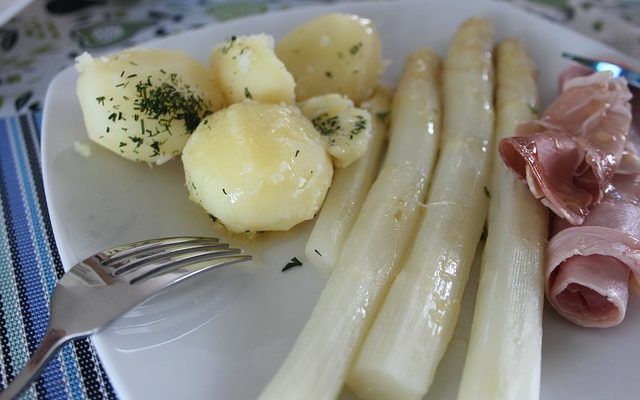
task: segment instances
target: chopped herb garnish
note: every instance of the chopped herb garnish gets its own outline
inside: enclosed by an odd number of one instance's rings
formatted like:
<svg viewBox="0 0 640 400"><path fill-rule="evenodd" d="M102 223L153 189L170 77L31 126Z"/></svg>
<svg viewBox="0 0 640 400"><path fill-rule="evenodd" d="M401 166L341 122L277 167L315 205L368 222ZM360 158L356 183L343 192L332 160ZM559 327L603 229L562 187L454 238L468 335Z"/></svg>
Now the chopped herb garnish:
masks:
<svg viewBox="0 0 640 400"><path fill-rule="evenodd" d="M210 218L213 222L216 222L217 221L217 217L216 217L212 214L210 213L208 214Z"/></svg>
<svg viewBox="0 0 640 400"><path fill-rule="evenodd" d="M490 191L489 190L487 186L483 186L484 192L487 198L490 199L491 197Z"/></svg>
<svg viewBox="0 0 640 400"><path fill-rule="evenodd" d="M113 113L109 115L108 119L115 122L117 117L117 114L115 113Z"/></svg>
<svg viewBox="0 0 640 400"><path fill-rule="evenodd" d="M129 136L128 138L134 143L136 144L136 149L139 147L144 143L144 139L140 137Z"/></svg>
<svg viewBox="0 0 640 400"><path fill-rule="evenodd" d="M247 87L245 87L244 90L244 94L245 98L252 99L253 99L252 95Z"/></svg>
<svg viewBox="0 0 640 400"><path fill-rule="evenodd" d="M331 71L326 71L325 74L326 77L331 79L332 77L333 79L333 75Z"/></svg>
<svg viewBox="0 0 640 400"><path fill-rule="evenodd" d="M160 153L160 145L161 143L157 141L153 141L151 145L150 146L154 151L154 152L153 156L161 154Z"/></svg>
<svg viewBox="0 0 640 400"><path fill-rule="evenodd" d="M119 147L123 147L127 145L126 144L125 142L120 142L119 145Z"/></svg>
<svg viewBox="0 0 640 400"><path fill-rule="evenodd" d="M321 258L322 256L322 254L316 249L314 249L314 252L320 256Z"/></svg>
<svg viewBox="0 0 640 400"><path fill-rule="evenodd" d="M223 54L227 54L232 47L235 42L237 38L236 36L231 36L231 38L227 40L227 41L224 46L223 45L222 52Z"/></svg>
<svg viewBox="0 0 640 400"><path fill-rule="evenodd" d="M182 85L176 74L171 74L171 83L165 82L157 85L153 85L149 78L136 84L136 93L137 97L134 101L134 110L138 111L153 119L161 119L165 121L164 127L168 130L173 120L182 120L188 133L193 132L200 122L200 119L211 113L204 100L190 89L187 85ZM141 134L145 135L144 122L141 122Z"/></svg>
<svg viewBox="0 0 640 400"><path fill-rule="evenodd" d="M386 122L387 119L390 114L390 111L386 111L384 112L380 112L376 113L377 118L382 122Z"/></svg>
<svg viewBox="0 0 640 400"><path fill-rule="evenodd" d="M138 76L136 75L138 74L131 74L127 76L126 79L130 79Z"/></svg>
<svg viewBox="0 0 640 400"><path fill-rule="evenodd" d="M295 267L302 266L303 264L297 257L294 257L282 268L282 272L288 271L287 270Z"/></svg>
<svg viewBox="0 0 640 400"><path fill-rule="evenodd" d="M222 192L226 195L228 195L228 194L225 189L226 188L222 188Z"/></svg>
<svg viewBox="0 0 640 400"><path fill-rule="evenodd" d="M350 132L351 135L356 135L360 133L364 130L366 129L367 125L366 120L362 115L358 115L356 118L355 126L354 127Z"/></svg>
<svg viewBox="0 0 640 400"><path fill-rule="evenodd" d="M349 50L350 54L354 55L358 53L362 47L363 43L361 42L359 42L351 46Z"/></svg>
<svg viewBox="0 0 640 400"><path fill-rule="evenodd" d="M297 157L300 152L300 150L296 150L294 157Z"/></svg>
<svg viewBox="0 0 640 400"><path fill-rule="evenodd" d="M99 96L101 97L97 97L96 99L98 103L99 104L104 105L105 97L103 96Z"/></svg>
<svg viewBox="0 0 640 400"><path fill-rule="evenodd" d="M325 112L314 118L311 121L314 126L318 131L322 135L327 136L331 136L336 134L340 129L340 122L338 116L331 116Z"/></svg>
<svg viewBox="0 0 640 400"><path fill-rule="evenodd" d="M120 75L120 77L123 77L125 72L124 70L123 70Z"/></svg>

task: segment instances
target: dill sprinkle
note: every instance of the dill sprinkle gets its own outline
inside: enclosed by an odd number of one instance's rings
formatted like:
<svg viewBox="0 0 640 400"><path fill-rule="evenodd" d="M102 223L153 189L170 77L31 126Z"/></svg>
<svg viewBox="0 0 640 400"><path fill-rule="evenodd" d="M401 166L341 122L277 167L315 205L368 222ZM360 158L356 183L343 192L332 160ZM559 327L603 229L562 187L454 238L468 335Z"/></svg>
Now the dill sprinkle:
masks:
<svg viewBox="0 0 640 400"><path fill-rule="evenodd" d="M229 51L233 46L237 38L236 36L231 36L231 37L223 47L221 51L222 51L223 54L227 54Z"/></svg>
<svg viewBox="0 0 640 400"><path fill-rule="evenodd" d="M282 269L282 272L284 272L290 269L295 267L302 266L303 264L297 257L293 257Z"/></svg>
<svg viewBox="0 0 640 400"><path fill-rule="evenodd" d="M362 42L358 42L358 43L352 46L351 47L349 50L350 54L354 55L358 53L361 49L363 44Z"/></svg>
<svg viewBox="0 0 640 400"><path fill-rule="evenodd" d="M335 135L340 129L340 124L338 116L329 116L329 114L325 112L314 118L311 121L314 126L318 131L321 135L328 136Z"/></svg>
<svg viewBox="0 0 640 400"><path fill-rule="evenodd" d="M356 118L356 120L354 128L350 131L351 135L356 135L360 133L364 130L365 130L367 125L366 120L363 116L359 115Z"/></svg>
<svg viewBox="0 0 640 400"><path fill-rule="evenodd" d="M244 90L244 94L245 98L252 99L253 99L252 95L247 87L245 87Z"/></svg>

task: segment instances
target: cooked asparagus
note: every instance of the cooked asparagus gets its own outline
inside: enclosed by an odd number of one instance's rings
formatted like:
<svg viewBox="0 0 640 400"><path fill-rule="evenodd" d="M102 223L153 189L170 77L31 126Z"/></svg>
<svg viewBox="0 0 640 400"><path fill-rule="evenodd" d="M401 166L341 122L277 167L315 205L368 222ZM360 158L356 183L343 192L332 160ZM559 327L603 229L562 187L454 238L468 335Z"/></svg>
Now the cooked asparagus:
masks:
<svg viewBox="0 0 640 400"><path fill-rule="evenodd" d="M465 286L475 251L481 235L488 205L488 199L485 193L490 162L488 154L492 142L493 126L493 105L492 28L486 20L475 18L465 22L455 35L446 56L443 73L443 146L438 162L425 213L413 246L401 271L394 282L351 370L348 384L362 399L420 399L426 394L438 364L446 349L455 327Z"/></svg>
<svg viewBox="0 0 640 400"><path fill-rule="evenodd" d="M434 52L420 49L410 56L393 103L390 144L382 169L370 191L360 213L343 246L337 265L299 338L284 363L261 395L260 399L333 399L340 391L348 370L391 280L395 276L399 258L413 234L413 229L434 166L440 129L440 105L438 88L439 62Z"/></svg>

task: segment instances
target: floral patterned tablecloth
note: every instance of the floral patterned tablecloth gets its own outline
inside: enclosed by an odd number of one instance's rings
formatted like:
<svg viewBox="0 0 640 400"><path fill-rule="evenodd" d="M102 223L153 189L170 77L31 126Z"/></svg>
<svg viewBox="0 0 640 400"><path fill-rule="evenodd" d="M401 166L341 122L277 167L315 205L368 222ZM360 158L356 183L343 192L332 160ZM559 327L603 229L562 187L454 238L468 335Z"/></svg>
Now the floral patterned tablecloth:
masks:
<svg viewBox="0 0 640 400"><path fill-rule="evenodd" d="M259 1L167 0L50 0L34 2L8 23L0 28L0 117L41 109L48 83L57 72L72 64L75 57L84 50L96 53L108 52L158 37L237 17L308 4L317 4L323 1L295 1L289 0ZM640 0L511 0L523 7L608 44L635 58L640 58Z"/></svg>
<svg viewBox="0 0 640 400"><path fill-rule="evenodd" d="M323 2L319 0L298 1L288 0L221 1L210 0L36 0L0 28L0 390L23 368L43 336L48 318L48 301L56 281L64 274L49 221L40 168L40 132L43 102L48 84L57 73L73 63L76 56L86 50L96 54L109 52L162 36L241 16ZM510 0L520 6L617 48L632 57L640 59L640 0ZM26 398L51 399L116 398L115 394L89 340L78 340L63 349L26 394Z"/></svg>

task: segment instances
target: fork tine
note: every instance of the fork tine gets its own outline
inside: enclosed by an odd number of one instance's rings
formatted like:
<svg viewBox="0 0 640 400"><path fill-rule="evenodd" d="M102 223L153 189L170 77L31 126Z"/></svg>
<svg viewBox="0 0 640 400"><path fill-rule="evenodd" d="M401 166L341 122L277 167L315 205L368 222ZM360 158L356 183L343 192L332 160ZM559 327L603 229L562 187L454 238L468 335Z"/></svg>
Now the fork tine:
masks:
<svg viewBox="0 0 640 400"><path fill-rule="evenodd" d="M114 265L108 265L107 268L116 269L110 274L113 276L119 276L146 265L149 265L155 262L161 262L169 257L173 257L178 255L206 251L214 251L228 249L229 244L219 242L211 244L191 243L182 245L178 247L165 247L159 248L154 251L144 252L140 254L136 254L132 259L122 259Z"/></svg>
<svg viewBox="0 0 640 400"><path fill-rule="evenodd" d="M227 256L240 254L241 250L233 248L220 248L216 249L204 248L200 248L186 253L169 253L164 257L154 262L141 264L137 267L118 276L133 284L152 276L164 273L193 264L215 260Z"/></svg>
<svg viewBox="0 0 640 400"><path fill-rule="evenodd" d="M200 244L212 244L220 242L217 238L209 237L173 237L169 238L163 238L140 241L120 246L116 246L98 254L102 265L117 268L117 264L121 263L132 258L142 257L146 255L153 254L163 249L178 248L185 246Z"/></svg>
<svg viewBox="0 0 640 400"><path fill-rule="evenodd" d="M160 274L156 273L149 273L138 276L130 281L131 285L147 286L147 291L152 291L154 292L172 285L186 279L209 270L223 267L242 262L251 260L253 256L246 254L236 254L234 255L227 255L215 258L189 263L180 267Z"/></svg>
<svg viewBox="0 0 640 400"><path fill-rule="evenodd" d="M191 277L212 269L220 268L254 259L248 254L237 254L235 255L228 255L221 258L189 264L177 269L172 270L161 274L153 274L145 276L141 276L136 279L131 281L131 285L147 286L147 291L151 292L155 292L170 286Z"/></svg>

